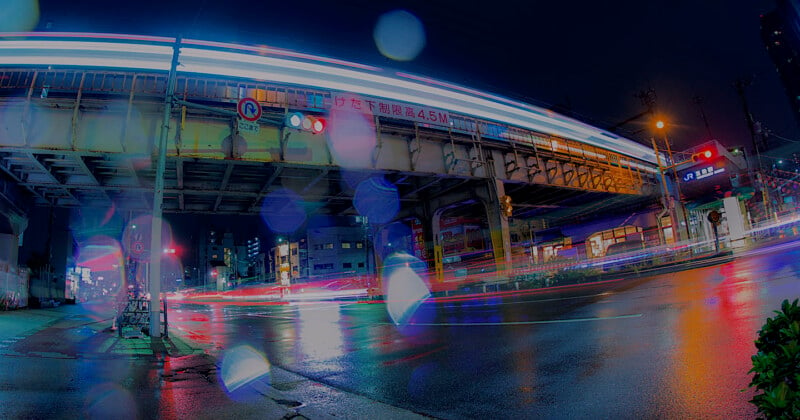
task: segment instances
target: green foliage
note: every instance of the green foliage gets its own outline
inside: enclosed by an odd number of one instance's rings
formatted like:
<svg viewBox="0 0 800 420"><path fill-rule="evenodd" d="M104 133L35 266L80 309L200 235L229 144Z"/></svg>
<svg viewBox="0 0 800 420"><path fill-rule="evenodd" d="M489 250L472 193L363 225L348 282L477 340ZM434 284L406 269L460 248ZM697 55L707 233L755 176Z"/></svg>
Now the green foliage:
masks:
<svg viewBox="0 0 800 420"><path fill-rule="evenodd" d="M750 402L757 406L759 413L770 419L800 419L800 310L797 299L790 304L788 300L784 300L781 306L781 311L774 311L776 316L768 319L758 334L755 344L758 351L751 357L753 366L749 373L755 373L750 385L762 392L755 395Z"/></svg>
<svg viewBox="0 0 800 420"><path fill-rule="evenodd" d="M556 271L549 280L549 284L552 286L557 285L566 285L586 283L596 281L598 280L601 273L600 269L592 268L575 268L577 269L560 270Z"/></svg>
<svg viewBox="0 0 800 420"><path fill-rule="evenodd" d="M535 272L533 273L528 273L522 274L515 276L514 281L519 282L522 289L535 289L539 288L546 287L547 283L545 274L540 272Z"/></svg>
<svg viewBox="0 0 800 420"><path fill-rule="evenodd" d="M600 280L602 274L602 270L595 268L575 268L565 270L561 269L557 270L541 271L516 275L513 280L519 282L522 289L534 289L552 286L567 285L586 283Z"/></svg>

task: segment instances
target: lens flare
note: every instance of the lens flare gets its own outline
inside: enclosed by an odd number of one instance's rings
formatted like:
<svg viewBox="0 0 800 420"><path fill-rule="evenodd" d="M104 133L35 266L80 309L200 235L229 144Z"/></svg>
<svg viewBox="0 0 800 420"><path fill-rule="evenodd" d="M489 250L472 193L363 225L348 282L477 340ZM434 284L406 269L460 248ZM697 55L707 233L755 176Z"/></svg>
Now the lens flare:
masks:
<svg viewBox="0 0 800 420"><path fill-rule="evenodd" d="M330 113L328 119L327 134L328 145L335 162L346 168L360 168L372 166L372 155L377 143L377 136L372 114L367 101L355 96L344 96L344 109L333 108ZM350 104L359 103L360 110L354 110Z"/></svg>
<svg viewBox="0 0 800 420"><path fill-rule="evenodd" d="M135 218L128 223L123 231L122 240L122 246L128 255L135 260L144 261L149 261L152 226L152 216L148 215L144 215ZM167 221L162 219L161 238L161 245L158 250L159 252L165 248L169 248L173 241L172 231L171 227Z"/></svg>
<svg viewBox="0 0 800 420"><path fill-rule="evenodd" d="M39 20L39 5L37 0L4 0L2 3L3 11L0 15L0 32L20 32L29 31L34 30Z"/></svg>
<svg viewBox="0 0 800 420"><path fill-rule="evenodd" d="M361 215L367 217L371 223L386 223L392 220L399 210L399 195L396 187L384 179L374 177L360 183L356 189L355 194L353 199L355 207Z"/></svg>
<svg viewBox="0 0 800 420"><path fill-rule="evenodd" d="M417 17L410 13L404 10L396 10L383 14L378 20L373 33L374 40L379 51L386 57L399 61L409 61L415 59L425 46L426 42L426 35L423 25Z"/></svg>
<svg viewBox="0 0 800 420"><path fill-rule="evenodd" d="M222 380L228 392L232 392L241 387L268 375L270 371L270 366L266 358L251 346L243 345L227 350L224 355L221 370Z"/></svg>
<svg viewBox="0 0 800 420"><path fill-rule="evenodd" d="M295 192L282 188L267 195L262 202L261 216L272 231L279 233L292 233L302 226L306 219L306 213L303 207L301 198Z"/></svg>
<svg viewBox="0 0 800 420"><path fill-rule="evenodd" d="M398 326L407 324L414 315L421 304L431 295L428 284L425 263L410 254L403 252L399 252L389 256L384 262L383 278L387 303L386 304L388 313L393 322Z"/></svg>
<svg viewBox="0 0 800 420"><path fill-rule="evenodd" d="M118 241L110 237L101 235L91 237L87 240L80 243L78 252L77 265L80 267L90 268L93 272L102 271L110 271L119 269L122 259L122 248Z"/></svg>

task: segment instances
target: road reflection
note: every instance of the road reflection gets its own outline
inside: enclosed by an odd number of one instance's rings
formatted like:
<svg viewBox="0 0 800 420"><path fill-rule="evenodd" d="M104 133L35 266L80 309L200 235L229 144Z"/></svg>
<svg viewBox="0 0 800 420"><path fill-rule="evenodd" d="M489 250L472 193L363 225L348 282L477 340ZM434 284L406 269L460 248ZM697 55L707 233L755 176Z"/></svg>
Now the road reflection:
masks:
<svg viewBox="0 0 800 420"><path fill-rule="evenodd" d="M800 284L797 280L800 254L795 251L741 258L727 264L650 277L543 292L426 299L406 325L395 325L383 302L308 302L276 306L177 305L181 312L172 318L173 326L188 338L214 351L245 343L262 352L273 365L336 387L414 411L443 418L489 416L500 411L511 417L584 417L598 414L602 417L753 417L756 411L749 403L750 357L755 351L753 341L764 320L784 299L800 295Z"/></svg>

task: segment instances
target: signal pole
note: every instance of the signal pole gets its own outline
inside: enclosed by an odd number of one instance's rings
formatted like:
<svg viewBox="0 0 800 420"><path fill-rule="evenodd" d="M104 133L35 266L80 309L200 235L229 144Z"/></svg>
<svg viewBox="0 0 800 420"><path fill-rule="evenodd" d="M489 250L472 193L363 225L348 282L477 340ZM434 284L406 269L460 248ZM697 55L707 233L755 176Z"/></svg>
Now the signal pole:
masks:
<svg viewBox="0 0 800 420"><path fill-rule="evenodd" d="M181 39L179 35L176 39L173 49L173 55L166 88L163 119L157 152L157 167L155 180L151 229L149 280L150 304L150 322L149 333L151 337L157 338L161 337L160 303L161 285L161 263L162 251L161 247L162 235L162 211L167 140L172 108L172 104L176 82L176 76Z"/></svg>

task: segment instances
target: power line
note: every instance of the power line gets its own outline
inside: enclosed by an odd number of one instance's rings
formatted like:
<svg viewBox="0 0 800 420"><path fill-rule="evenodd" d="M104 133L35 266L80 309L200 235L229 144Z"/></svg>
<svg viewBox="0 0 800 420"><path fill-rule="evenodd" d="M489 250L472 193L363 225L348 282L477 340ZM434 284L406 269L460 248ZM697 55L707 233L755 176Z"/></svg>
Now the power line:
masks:
<svg viewBox="0 0 800 420"><path fill-rule="evenodd" d="M773 132L770 131L770 136L775 137L782 140L794 143L800 143L800 140L794 140L778 135Z"/></svg>

